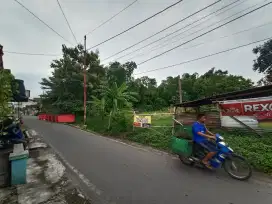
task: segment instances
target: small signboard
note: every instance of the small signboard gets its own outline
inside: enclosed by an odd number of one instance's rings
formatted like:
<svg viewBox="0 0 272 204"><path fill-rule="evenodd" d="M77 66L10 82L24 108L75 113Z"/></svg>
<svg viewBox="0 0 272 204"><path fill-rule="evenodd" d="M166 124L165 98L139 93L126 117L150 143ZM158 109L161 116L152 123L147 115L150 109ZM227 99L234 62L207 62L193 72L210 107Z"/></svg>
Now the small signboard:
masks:
<svg viewBox="0 0 272 204"><path fill-rule="evenodd" d="M134 127L147 128L151 127L151 116L149 115L134 115L134 121L133 125Z"/></svg>

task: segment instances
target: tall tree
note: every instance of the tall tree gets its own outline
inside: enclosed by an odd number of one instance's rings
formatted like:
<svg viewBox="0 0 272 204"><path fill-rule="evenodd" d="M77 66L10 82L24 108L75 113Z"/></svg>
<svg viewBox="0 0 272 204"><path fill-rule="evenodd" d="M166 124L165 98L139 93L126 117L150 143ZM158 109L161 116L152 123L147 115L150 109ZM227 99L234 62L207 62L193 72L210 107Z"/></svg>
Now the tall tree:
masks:
<svg viewBox="0 0 272 204"><path fill-rule="evenodd" d="M1 69L0 70L0 119L10 113L9 102L11 101L12 93L12 87L11 85L14 78L7 70Z"/></svg>
<svg viewBox="0 0 272 204"><path fill-rule="evenodd" d="M262 84L265 85L272 84L272 40L270 40L264 43L264 44L253 49L253 53L259 56L256 58L258 59L254 60L253 69L255 71L259 71L257 72L262 73L266 76L260 80L259 83L261 86Z"/></svg>
<svg viewBox="0 0 272 204"><path fill-rule="evenodd" d="M111 62L107 68L107 76L109 83L113 84L115 81L119 87L122 83L127 83L131 82L132 78L132 75L135 69L137 69L137 66L135 62L128 62L124 64L122 64L118 62Z"/></svg>
<svg viewBox="0 0 272 204"><path fill-rule="evenodd" d="M63 112L83 112L83 74L84 50L82 45L78 45L77 47L73 48L68 48L64 45L62 46L63 58L55 60L51 63L51 68L53 68L52 76L47 78L43 78L41 82L42 89L46 91L42 98L44 106L50 108L50 111ZM86 54L87 76L87 91L88 100L91 100L91 96L95 87L99 85L100 81L105 75L105 69L100 65L99 54L98 52L89 52Z"/></svg>

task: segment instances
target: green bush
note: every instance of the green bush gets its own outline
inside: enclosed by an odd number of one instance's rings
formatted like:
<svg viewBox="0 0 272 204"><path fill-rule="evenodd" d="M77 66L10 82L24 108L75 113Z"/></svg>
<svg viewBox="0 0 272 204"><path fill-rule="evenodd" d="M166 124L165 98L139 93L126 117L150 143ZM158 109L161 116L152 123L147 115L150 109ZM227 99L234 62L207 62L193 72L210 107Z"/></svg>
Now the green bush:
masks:
<svg viewBox="0 0 272 204"><path fill-rule="evenodd" d="M126 135L126 138L129 140L146 145L156 148L165 150L169 150L171 139L171 128L148 128L150 129L134 128L136 129L132 132Z"/></svg>
<svg viewBox="0 0 272 204"><path fill-rule="evenodd" d="M242 136L230 135L225 137L228 143L234 150L234 151L248 159L248 160L252 165L255 169L268 173L272 173L272 137L267 135L260 138L257 138L253 136Z"/></svg>

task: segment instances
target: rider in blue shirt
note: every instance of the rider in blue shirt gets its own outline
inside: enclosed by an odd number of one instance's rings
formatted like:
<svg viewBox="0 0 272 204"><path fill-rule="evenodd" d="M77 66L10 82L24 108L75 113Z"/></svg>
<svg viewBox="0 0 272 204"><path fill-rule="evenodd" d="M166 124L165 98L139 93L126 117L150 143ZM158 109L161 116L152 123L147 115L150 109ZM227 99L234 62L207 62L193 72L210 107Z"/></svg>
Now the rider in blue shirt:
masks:
<svg viewBox="0 0 272 204"><path fill-rule="evenodd" d="M195 121L192 127L193 138L194 142L198 144L208 150L209 152L204 158L202 161L205 166L209 168L211 168L209 161L216 153L216 149L215 145L211 142L210 141L211 139L215 140L215 135L209 131L207 129L205 125L206 118L205 114L198 114L197 119L196 123Z"/></svg>

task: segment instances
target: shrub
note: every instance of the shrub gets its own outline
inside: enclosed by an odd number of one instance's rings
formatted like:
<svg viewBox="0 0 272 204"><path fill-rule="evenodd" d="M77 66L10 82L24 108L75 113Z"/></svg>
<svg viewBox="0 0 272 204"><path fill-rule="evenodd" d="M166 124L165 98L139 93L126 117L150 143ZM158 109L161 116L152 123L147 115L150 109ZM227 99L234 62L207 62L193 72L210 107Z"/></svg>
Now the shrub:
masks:
<svg viewBox="0 0 272 204"><path fill-rule="evenodd" d="M171 128L159 128L153 129L151 128L149 129L135 128L134 132L127 134L126 138L129 140L146 145L152 146L152 147L165 150L169 150L171 139Z"/></svg>
<svg viewBox="0 0 272 204"><path fill-rule="evenodd" d="M247 158L248 160L252 165L255 169L268 173L272 173L272 137L270 136L264 136L260 138L258 138L251 136L244 136L228 135L230 136L226 136L226 139L229 144L234 150L236 152Z"/></svg>

